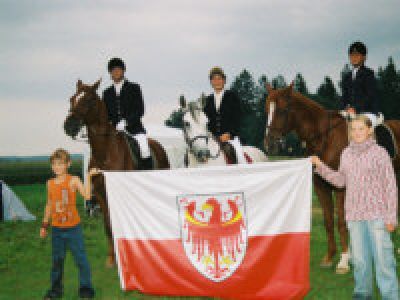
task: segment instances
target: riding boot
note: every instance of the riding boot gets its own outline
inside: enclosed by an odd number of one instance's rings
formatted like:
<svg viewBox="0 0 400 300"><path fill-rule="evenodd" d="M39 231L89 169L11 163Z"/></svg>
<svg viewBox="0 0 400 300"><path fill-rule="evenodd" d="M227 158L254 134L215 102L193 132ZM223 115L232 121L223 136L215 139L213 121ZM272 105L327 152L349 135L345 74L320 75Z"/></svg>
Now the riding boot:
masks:
<svg viewBox="0 0 400 300"><path fill-rule="evenodd" d="M152 170L153 168L153 160L151 156L147 158L145 158L140 160L139 169L140 170Z"/></svg>

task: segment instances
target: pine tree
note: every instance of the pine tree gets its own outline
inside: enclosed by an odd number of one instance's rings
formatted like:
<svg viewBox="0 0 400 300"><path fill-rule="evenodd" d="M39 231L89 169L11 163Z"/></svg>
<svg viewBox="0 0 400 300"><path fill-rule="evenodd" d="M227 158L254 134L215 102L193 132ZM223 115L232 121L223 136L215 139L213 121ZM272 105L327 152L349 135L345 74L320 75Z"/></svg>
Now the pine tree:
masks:
<svg viewBox="0 0 400 300"><path fill-rule="evenodd" d="M286 82L283 76L281 75L280 75L276 76L276 77L272 79L271 84L274 89L276 89L283 88L287 86Z"/></svg>
<svg viewBox="0 0 400 300"><path fill-rule="evenodd" d="M176 110L172 111L168 119L166 120L165 120L164 124L169 127L178 128L182 129L183 127L183 113L181 109Z"/></svg>
<svg viewBox="0 0 400 300"><path fill-rule="evenodd" d="M242 111L250 111L255 102L255 84L252 75L245 68L234 80L231 85L231 90L235 91L239 97L241 101L241 105Z"/></svg>
<svg viewBox="0 0 400 300"><path fill-rule="evenodd" d="M316 96L312 98L326 108L329 109L333 109L337 110L340 109L340 103L339 96L332 80L329 76L325 76L323 83L318 87Z"/></svg>
<svg viewBox="0 0 400 300"><path fill-rule="evenodd" d="M301 74L302 73L297 73L294 82L294 89L300 93L307 96L309 93L305 80Z"/></svg>
<svg viewBox="0 0 400 300"><path fill-rule="evenodd" d="M392 57L389 57L387 66L384 68L380 67L378 73L378 95L381 109L386 119L400 119L400 78L399 73L396 69L396 66Z"/></svg>

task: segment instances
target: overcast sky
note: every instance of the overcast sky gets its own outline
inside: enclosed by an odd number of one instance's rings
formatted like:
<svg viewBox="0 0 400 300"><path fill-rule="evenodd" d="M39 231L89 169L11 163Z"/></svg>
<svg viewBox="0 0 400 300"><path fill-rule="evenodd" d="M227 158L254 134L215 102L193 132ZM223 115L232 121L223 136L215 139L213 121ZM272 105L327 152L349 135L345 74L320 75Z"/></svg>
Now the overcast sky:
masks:
<svg viewBox="0 0 400 300"><path fill-rule="evenodd" d="M81 1L0 1L0 155L45 154L60 145L76 152L80 146L65 136L61 126L66 113L69 98L74 92L76 80L80 78L85 82L92 82L103 77L102 89L111 84L106 69L107 60L114 56L122 57L126 61L128 79L138 82L142 87L147 109L145 124L162 123L172 109L176 107L179 95L183 93L190 99L197 98L202 91L209 92L208 71L214 65L222 65L228 76L228 83L245 67L257 78L264 73L270 78L280 74L284 75L287 81L291 81L297 72L302 72L312 92L321 83L324 76L329 75L337 82L341 69L347 61L347 47L353 40L363 40L369 48L368 64L376 70L378 66L386 64L388 56L393 56L396 62L400 62L400 0L322 1L306 0L248 1Z"/></svg>

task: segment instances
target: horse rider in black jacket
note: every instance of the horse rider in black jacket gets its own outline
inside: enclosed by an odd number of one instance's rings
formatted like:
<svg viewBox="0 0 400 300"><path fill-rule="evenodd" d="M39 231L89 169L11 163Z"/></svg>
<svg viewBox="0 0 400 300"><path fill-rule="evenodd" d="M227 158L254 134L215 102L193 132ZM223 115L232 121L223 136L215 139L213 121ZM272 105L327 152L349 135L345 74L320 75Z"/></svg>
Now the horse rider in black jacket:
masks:
<svg viewBox="0 0 400 300"><path fill-rule="evenodd" d="M143 169L148 170L153 168L151 154L147 139L146 132L141 120L144 114L144 102L140 86L136 83L128 81L124 76L126 68L124 62L119 58L112 58L108 64L108 70L111 76L113 84L103 91L103 99L107 108L109 121L115 126L118 131L123 132L129 136L128 138L134 138L139 146L139 154L140 158L138 158L139 165L139 169Z"/></svg>
<svg viewBox="0 0 400 300"><path fill-rule="evenodd" d="M375 136L378 144L384 147L392 158L396 155L396 150L394 137L389 128L383 124L383 116L380 110L377 89L377 82L373 70L365 66L365 64L367 53L367 47L361 42L358 41L351 44L348 51L350 62L353 67L352 71L344 75L342 83L342 108L346 110L347 116L351 116L355 114L364 114L370 119L375 132Z"/></svg>
<svg viewBox="0 0 400 300"><path fill-rule="evenodd" d="M204 112L208 118L208 127L210 131L221 144L228 143L232 145L236 153L237 163L246 163L240 142L239 137L240 122L241 116L240 105L240 101L236 93L230 90L225 90L226 76L223 70L219 67L213 67L209 74L209 79L214 92L207 97L204 108Z"/></svg>
<svg viewBox="0 0 400 300"><path fill-rule="evenodd" d="M343 108L350 114L366 114L371 120L375 128L378 124L378 117L380 109L377 93L377 83L373 70L364 65L366 60L367 50L366 46L361 42L353 42L350 46L348 51L350 62L353 68L352 71L344 75L342 82L342 102Z"/></svg>

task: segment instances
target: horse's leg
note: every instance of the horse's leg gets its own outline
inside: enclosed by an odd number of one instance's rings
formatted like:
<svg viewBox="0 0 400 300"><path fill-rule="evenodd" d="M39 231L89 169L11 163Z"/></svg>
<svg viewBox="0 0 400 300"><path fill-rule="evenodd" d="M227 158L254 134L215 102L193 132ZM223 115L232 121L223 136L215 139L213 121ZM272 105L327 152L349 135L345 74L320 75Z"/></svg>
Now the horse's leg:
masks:
<svg viewBox="0 0 400 300"><path fill-rule="evenodd" d="M324 222L326 232L328 241L328 252L323 258L320 264L321 267L328 267L332 266L333 262L332 260L336 253L336 244L334 238L334 208L332 196L332 188L318 176L314 175L314 187L320 203L323 210Z"/></svg>
<svg viewBox="0 0 400 300"><path fill-rule="evenodd" d="M96 182L94 191L95 189L96 198L98 199L101 209L103 213L103 217L104 227L107 239L108 245L108 252L106 262L106 266L109 267L113 267L115 264L115 256L113 240L110 219L109 212L106 200L106 193L104 183L104 179L100 180L96 181Z"/></svg>
<svg viewBox="0 0 400 300"><path fill-rule="evenodd" d="M336 274L344 274L348 273L350 269L349 264L348 240L348 233L345 220L345 213L344 208L345 194L344 190L335 190L336 200L337 211L338 223L338 230L340 237L341 249L342 251L340 260L336 268Z"/></svg>

